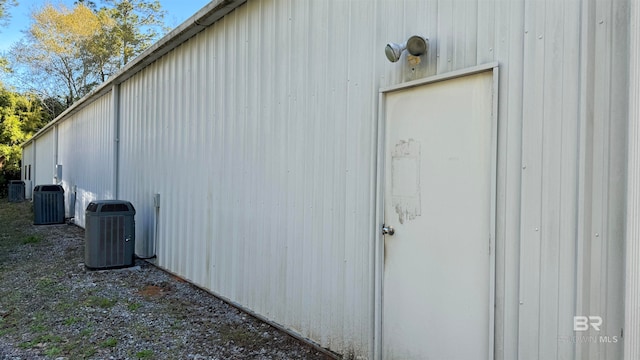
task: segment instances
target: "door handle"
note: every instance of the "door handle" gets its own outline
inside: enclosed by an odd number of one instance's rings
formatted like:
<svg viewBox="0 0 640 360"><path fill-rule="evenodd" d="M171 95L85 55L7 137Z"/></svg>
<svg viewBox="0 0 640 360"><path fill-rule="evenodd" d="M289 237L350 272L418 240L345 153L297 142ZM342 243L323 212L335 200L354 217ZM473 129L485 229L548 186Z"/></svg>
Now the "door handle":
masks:
<svg viewBox="0 0 640 360"><path fill-rule="evenodd" d="M394 235L395 231L393 227L392 226L388 226L383 224L382 229L382 233L383 235L387 235L391 236Z"/></svg>

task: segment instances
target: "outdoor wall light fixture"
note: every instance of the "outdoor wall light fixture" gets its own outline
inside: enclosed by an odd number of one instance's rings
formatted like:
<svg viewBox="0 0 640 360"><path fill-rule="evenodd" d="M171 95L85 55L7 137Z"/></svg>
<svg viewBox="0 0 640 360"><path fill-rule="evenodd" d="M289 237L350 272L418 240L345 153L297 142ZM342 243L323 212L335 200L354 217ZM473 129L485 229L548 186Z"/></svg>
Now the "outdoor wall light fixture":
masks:
<svg viewBox="0 0 640 360"><path fill-rule="evenodd" d="M400 44L391 42L386 45L385 50L385 54L387 58L390 62L396 62L400 59L402 52L406 49L411 55L416 56L420 56L426 53L428 49L428 39L420 36L414 35L409 38L405 43Z"/></svg>
<svg viewBox="0 0 640 360"><path fill-rule="evenodd" d="M399 60L402 53L406 48L406 43L400 44L395 43L391 42L386 45L385 50L385 54L387 58L390 62L396 62Z"/></svg>

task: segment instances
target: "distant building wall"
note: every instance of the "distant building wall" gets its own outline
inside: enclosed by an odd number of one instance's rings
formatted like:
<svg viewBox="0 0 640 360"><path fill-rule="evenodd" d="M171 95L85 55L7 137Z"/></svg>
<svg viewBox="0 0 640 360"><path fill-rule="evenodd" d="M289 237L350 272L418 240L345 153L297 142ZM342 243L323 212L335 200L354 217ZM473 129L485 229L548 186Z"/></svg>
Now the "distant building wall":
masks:
<svg viewBox="0 0 640 360"><path fill-rule="evenodd" d="M39 136L35 142L34 150L35 152L35 163L33 169L34 186L45 184L55 184L55 129L52 129Z"/></svg>
<svg viewBox="0 0 640 360"><path fill-rule="evenodd" d="M70 116L63 122L57 125L59 141L58 164L62 165L62 184L65 191L67 216L73 215L75 223L84 227L85 221L84 212L90 201L98 199L112 199L114 186L113 180L114 152L115 139L113 135L112 101L110 92L96 99L90 106L84 108Z"/></svg>

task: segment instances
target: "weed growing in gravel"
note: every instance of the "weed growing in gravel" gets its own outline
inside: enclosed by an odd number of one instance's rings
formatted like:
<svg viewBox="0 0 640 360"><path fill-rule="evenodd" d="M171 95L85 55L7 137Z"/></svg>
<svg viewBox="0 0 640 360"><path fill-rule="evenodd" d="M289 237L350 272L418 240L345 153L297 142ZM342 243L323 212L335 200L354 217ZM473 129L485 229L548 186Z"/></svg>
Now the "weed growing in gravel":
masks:
<svg viewBox="0 0 640 360"><path fill-rule="evenodd" d="M41 324L33 324L30 326L30 330L33 332L43 332L48 329L47 328L45 325Z"/></svg>
<svg viewBox="0 0 640 360"><path fill-rule="evenodd" d="M100 346L100 347L104 348L111 347L115 347L117 344L117 340L114 338L108 338L108 339L101 343Z"/></svg>
<svg viewBox="0 0 640 360"><path fill-rule="evenodd" d="M64 325L65 325L69 326L77 323L81 320L75 317L69 317L64 321Z"/></svg>
<svg viewBox="0 0 640 360"><path fill-rule="evenodd" d="M53 346L45 351L45 355L52 357L59 355L61 353L61 349L55 346Z"/></svg>
<svg viewBox="0 0 640 360"><path fill-rule="evenodd" d="M19 344L18 345L19 348L23 349L27 349L31 348L35 345L38 344L31 341L27 341L29 342L23 342Z"/></svg>
<svg viewBox="0 0 640 360"><path fill-rule="evenodd" d="M45 324L44 325L45 319L45 314L39 311L34 314L30 328L32 332L43 332L48 329L47 328Z"/></svg>
<svg viewBox="0 0 640 360"><path fill-rule="evenodd" d="M170 328L175 330L182 329L184 328L182 322L180 321L175 321L171 323Z"/></svg>
<svg viewBox="0 0 640 360"><path fill-rule="evenodd" d="M80 331L80 335L84 337L87 337L93 334L93 330L94 331L92 327L89 327L85 328Z"/></svg>
<svg viewBox="0 0 640 360"><path fill-rule="evenodd" d="M61 344L61 349L63 354L67 355L76 354L83 348L83 342L79 340L75 340L71 338L67 341Z"/></svg>
<svg viewBox="0 0 640 360"><path fill-rule="evenodd" d="M95 348L91 347L86 347L81 350L81 352L85 358L91 357L91 356L95 355L97 351Z"/></svg>
<svg viewBox="0 0 640 360"><path fill-rule="evenodd" d="M111 299L103 297L95 296L90 296L85 302L85 304L89 306L100 307L105 309L113 307L117 302L117 299Z"/></svg>
<svg viewBox="0 0 640 360"><path fill-rule="evenodd" d="M22 243L26 245L27 244L35 244L39 243L42 239L43 238L39 235L30 235L23 238Z"/></svg>
<svg viewBox="0 0 640 360"><path fill-rule="evenodd" d="M139 359L148 359L153 357L153 352L154 351L146 349L148 350L143 350L136 353L136 358Z"/></svg>
<svg viewBox="0 0 640 360"><path fill-rule="evenodd" d="M61 299L61 301L56 303L55 304L55 310L59 312L68 312L71 310L77 309L81 304L77 301L70 301L67 299Z"/></svg>
<svg viewBox="0 0 640 360"><path fill-rule="evenodd" d="M18 345L19 348L26 349L37 347L41 346L41 344L59 344L62 340L62 338L58 336L49 334L44 334L46 335L41 335L30 341L23 342ZM56 346L51 347L56 349ZM60 351L60 349L57 350Z"/></svg>
<svg viewBox="0 0 640 360"><path fill-rule="evenodd" d="M128 309L131 311L135 311L141 307L143 305L139 303L131 303L128 305Z"/></svg>
<svg viewBox="0 0 640 360"><path fill-rule="evenodd" d="M38 288L41 289L45 289L50 287L56 283L51 279L46 277L38 280L37 285Z"/></svg>
<svg viewBox="0 0 640 360"><path fill-rule="evenodd" d="M246 330L239 328L223 328L219 330L222 339L225 343L229 342L233 342L237 344L241 344L251 340L252 336Z"/></svg>
<svg viewBox="0 0 640 360"><path fill-rule="evenodd" d="M141 340L152 341L156 336L153 331L152 328L151 329L147 323L147 325L140 323L137 322L130 327L130 328L137 338Z"/></svg>
<svg viewBox="0 0 640 360"><path fill-rule="evenodd" d="M59 336L50 334L46 334L41 336L40 336L36 339L41 343L60 343L62 340L63 339Z"/></svg>
<svg viewBox="0 0 640 360"><path fill-rule="evenodd" d="M44 296L50 298L57 294L65 292L65 287L59 284L59 282L51 278L47 277L39 278L36 284L36 289L39 293L38 297L39 296Z"/></svg>

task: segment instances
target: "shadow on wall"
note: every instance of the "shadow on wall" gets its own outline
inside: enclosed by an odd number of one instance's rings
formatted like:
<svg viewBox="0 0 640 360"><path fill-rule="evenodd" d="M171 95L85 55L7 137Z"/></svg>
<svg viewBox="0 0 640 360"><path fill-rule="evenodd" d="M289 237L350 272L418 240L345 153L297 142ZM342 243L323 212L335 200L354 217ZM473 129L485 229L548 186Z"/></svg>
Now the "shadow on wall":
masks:
<svg viewBox="0 0 640 360"><path fill-rule="evenodd" d="M133 203L134 207L136 207L136 215L135 219L136 227L136 254L141 257L146 258L156 255L156 252L153 245L154 243L155 225L153 197L154 196L150 195L144 198L150 200L138 203Z"/></svg>
<svg viewBox="0 0 640 360"><path fill-rule="evenodd" d="M75 194L75 207L71 200L72 200L74 196L73 186L70 186L67 182L63 182L63 187L65 191L66 200L67 207L66 212L67 216L73 215L75 224L83 228L85 227L85 210L89 203L95 200L110 200L113 198L111 192L106 192L104 196L98 197L96 193L86 190L81 187L76 185Z"/></svg>
<svg viewBox="0 0 640 360"><path fill-rule="evenodd" d="M143 257L149 257L155 255L155 249L153 248L155 232L155 215L154 210L153 197L149 196L149 203L143 204L137 204L132 202L137 212L135 217L136 231L136 254ZM86 223L85 215L85 211L89 203L96 200L113 200L113 192L107 192L102 196L87 190L78 185L75 186L75 196L73 187L69 182L63 180L62 185L65 192L65 210L67 218L73 216L73 223L78 226L84 228ZM75 206L73 203L74 196L75 198Z"/></svg>

